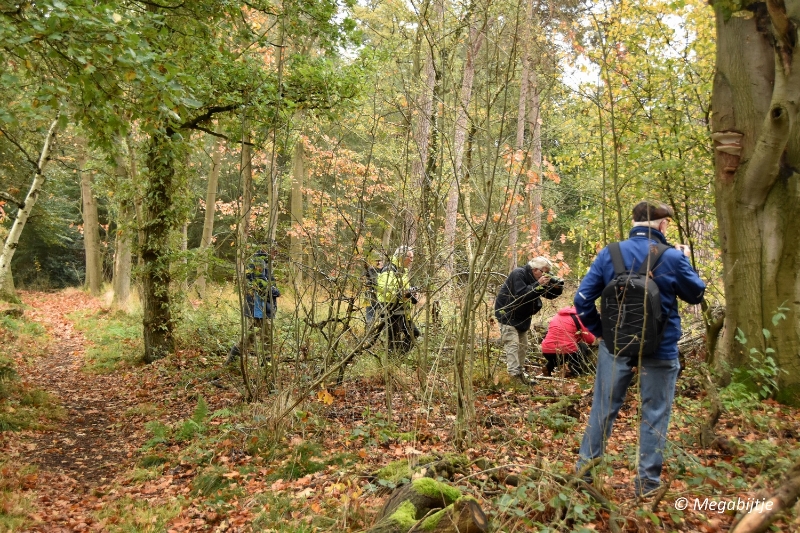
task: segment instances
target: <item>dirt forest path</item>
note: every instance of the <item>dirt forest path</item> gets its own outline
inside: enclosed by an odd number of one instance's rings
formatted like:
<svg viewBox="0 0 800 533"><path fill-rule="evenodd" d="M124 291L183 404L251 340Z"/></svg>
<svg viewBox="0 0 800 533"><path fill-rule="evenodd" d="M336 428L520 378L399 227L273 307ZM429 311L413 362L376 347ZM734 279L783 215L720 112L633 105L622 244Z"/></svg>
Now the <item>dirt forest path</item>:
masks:
<svg viewBox="0 0 800 533"><path fill-rule="evenodd" d="M20 293L22 300L27 305L26 316L45 327L51 338L48 355L31 359L21 374L27 383L51 394L63 411L63 416L47 430L26 432L16 444L20 461L37 467L35 477L31 484L35 488L37 511L32 517L36 523L27 531L76 531L103 530L91 514L103 506L101 499L113 487L119 476L129 471L135 464L137 452L143 441L141 425L129 415L131 409L146 400L127 371L102 374L85 371L85 356L89 343L67 316L78 310L98 311L102 309L99 301L82 292L71 290L69 296L62 293Z"/></svg>
<svg viewBox="0 0 800 533"><path fill-rule="evenodd" d="M64 410L64 417L54 430L39 433L32 439L29 460L43 471L69 479L78 490L85 491L95 486L110 482L128 460L126 448L130 438L124 424L117 424L120 415L135 404L116 375L91 374L83 371L86 340L67 317L70 312L93 307L94 301L85 294L76 292L66 301L47 298L46 294L24 295L24 300L36 298L38 302L24 301L35 308L30 313L33 319L45 326L53 339L50 356L36 360L35 372L30 375L29 382L53 395Z"/></svg>

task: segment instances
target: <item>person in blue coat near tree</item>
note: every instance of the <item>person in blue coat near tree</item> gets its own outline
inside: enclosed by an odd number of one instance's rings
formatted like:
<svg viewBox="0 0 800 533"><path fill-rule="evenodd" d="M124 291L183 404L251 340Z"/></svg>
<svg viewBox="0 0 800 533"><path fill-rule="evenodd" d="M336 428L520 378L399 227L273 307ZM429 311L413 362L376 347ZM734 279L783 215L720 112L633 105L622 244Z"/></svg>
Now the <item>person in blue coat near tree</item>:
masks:
<svg viewBox="0 0 800 533"><path fill-rule="evenodd" d="M634 486L637 496L646 496L659 488L663 461L663 454L677 377L680 369L678 343L681 333L677 298L691 304L699 304L703 300L705 285L689 262L690 249L685 245L670 245L664 236L674 214L669 206L659 203L642 201L633 208L633 226L628 239L620 243L621 254L627 270L636 271L655 245L662 244L670 246L663 254L652 270L652 277L660 291L662 317L666 317L661 340L654 354L641 358L640 378L641 412L638 470ZM581 445L575 472L580 472L586 464L603 455L606 443L639 361L610 353L605 343L600 343L592 406L587 427ZM603 336L602 324L595 303L615 275L612 259L607 247L600 251L580 285L574 299L574 304L582 323L598 338ZM591 472L585 472L584 481L591 482Z"/></svg>
<svg viewBox="0 0 800 533"><path fill-rule="evenodd" d="M281 294L274 282L274 278L269 268L271 257L263 245L248 261L245 272L246 282L244 316L248 333L245 339L245 351L254 344L257 336L261 336L265 352L270 350L272 341L272 326L270 322L275 316L277 311L277 299ZM231 349L226 364L233 362L242 351L237 343ZM276 248L272 247L273 253Z"/></svg>

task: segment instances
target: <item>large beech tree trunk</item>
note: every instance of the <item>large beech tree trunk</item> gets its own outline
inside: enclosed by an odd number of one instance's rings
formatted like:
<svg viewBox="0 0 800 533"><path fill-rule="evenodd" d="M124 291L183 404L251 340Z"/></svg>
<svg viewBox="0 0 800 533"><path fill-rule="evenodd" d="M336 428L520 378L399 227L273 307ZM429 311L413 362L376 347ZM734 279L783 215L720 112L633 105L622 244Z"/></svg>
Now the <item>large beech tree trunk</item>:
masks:
<svg viewBox="0 0 800 533"><path fill-rule="evenodd" d="M51 123L44 140L38 162L30 161L34 167L34 177L28 193L23 203L18 209L13 225L6 238L0 257L0 299L16 299L11 273L11 262L19 241L20 236L38 198L45 180L44 169L48 161L54 139L56 135L58 124L58 118Z"/></svg>
<svg viewBox="0 0 800 533"><path fill-rule="evenodd" d="M174 350L173 330L174 326L170 305L169 285L171 280L169 240L170 234L179 222L177 213L173 213L173 200L176 194L176 177L175 168L177 141L172 138L174 132L169 127L165 133L154 133L150 139L147 151L147 165L148 169L145 185L145 192L142 206L144 242L141 248L141 256L143 264L142 281L144 344L145 351L144 360L149 363L166 356Z"/></svg>
<svg viewBox="0 0 800 533"><path fill-rule="evenodd" d="M800 0L769 1L749 5L753 17L726 17L720 2L716 2L717 34L717 68L712 97L712 126L715 151L717 213L722 251L726 305L726 325L721 347L723 356L735 367L749 362L751 348L772 355L780 368L778 400L800 404L800 246L800 220L797 216L800 168L800 52L794 49L799 41ZM787 318L775 325L772 320L781 305ZM745 346L736 340L737 330L741 330L748 341Z"/></svg>

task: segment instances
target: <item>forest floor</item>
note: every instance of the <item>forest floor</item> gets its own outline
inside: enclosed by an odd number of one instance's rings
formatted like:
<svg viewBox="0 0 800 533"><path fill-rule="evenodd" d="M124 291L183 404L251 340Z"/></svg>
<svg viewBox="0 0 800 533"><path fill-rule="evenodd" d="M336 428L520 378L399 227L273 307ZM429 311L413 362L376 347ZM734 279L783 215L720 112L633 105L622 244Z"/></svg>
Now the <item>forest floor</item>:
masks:
<svg viewBox="0 0 800 533"><path fill-rule="evenodd" d="M452 440L453 419L447 371L431 378L431 394L416 391L414 370L397 369L393 378L392 416L386 416L386 392L381 371L350 377L342 386L313 392L285 421L274 420L269 402L246 405L238 389L236 373L222 368L223 357L187 349L152 365L140 365L129 355L140 349L134 334L126 334L124 320L110 313L99 300L75 290L56 293L23 292L24 318L0 322L0 354L13 359L20 382L0 396L0 459L0 531L272 531L276 532L359 531L369 528L388 493L411 473L379 471L390 462L456 454ZM705 413L700 379L688 371L679 382L665 472L671 488L656 505L636 501L631 484L631 458L635 450L637 411L633 394L621 411L597 487L609 500L623 531L728 531L736 513L694 508L708 499L712 504L753 499L781 483L783 474L798 457L798 411L734 391L721 394L725 411L716 429L722 438L714 449L704 451L693 440ZM591 388L590 380L542 380L531 390L491 381L476 392L477 425L472 446L460 453L468 460L452 482L478 499L496 531L609 531L609 511L566 482L589 411ZM800 530L797 508L777 522L781 531ZM23 412L33 413L15 429L8 420L24 420ZM675 509L682 497L689 501L688 509Z"/></svg>

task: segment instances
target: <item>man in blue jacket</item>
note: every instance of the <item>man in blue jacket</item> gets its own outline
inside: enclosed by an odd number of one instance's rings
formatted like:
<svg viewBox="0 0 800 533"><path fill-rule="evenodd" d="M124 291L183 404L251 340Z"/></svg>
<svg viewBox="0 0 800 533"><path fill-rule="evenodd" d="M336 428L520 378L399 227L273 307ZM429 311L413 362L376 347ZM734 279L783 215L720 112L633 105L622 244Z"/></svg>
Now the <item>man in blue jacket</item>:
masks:
<svg viewBox="0 0 800 533"><path fill-rule="evenodd" d="M271 320L275 317L277 310L277 299L282 295L275 284L275 279L270 271L269 266L277 250L273 243L268 253L266 243L261 243L258 251L251 256L247 263L245 271L246 282L244 307L243 311L247 333L244 342L244 349L241 349L239 343L232 346L225 364L231 364L243 352L247 352L248 348L252 347L259 336L262 341L265 353L272 349L272 327Z"/></svg>
<svg viewBox="0 0 800 533"><path fill-rule="evenodd" d="M666 319L659 348L649 357L642 357L640 370L641 412L638 472L634 485L637 496L644 496L659 488L664 449L676 382L680 366L678 358L678 341L681 335L680 317L678 311L678 298L692 304L701 303L706 286L689 263L689 246L675 245L664 252L652 271L652 277L660 291L662 314ZM580 471L586 463L603 456L606 443L633 376L638 359L633 360L610 353L605 343L600 344L592 407L588 424L581 444L576 471ZM659 203L641 202L633 208L633 226L628 239L620 243L621 253L626 269L636 272L655 244L668 244L664 235L674 214L670 207ZM600 251L580 285L574 299L574 303L583 324L598 338L603 336L601 320L594 303L615 275L608 247ZM591 479L587 473L584 478Z"/></svg>

